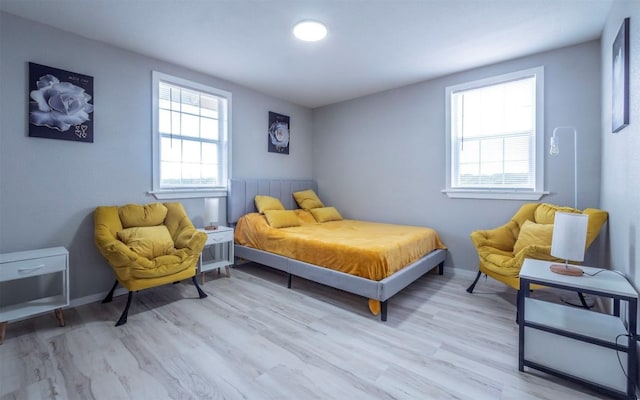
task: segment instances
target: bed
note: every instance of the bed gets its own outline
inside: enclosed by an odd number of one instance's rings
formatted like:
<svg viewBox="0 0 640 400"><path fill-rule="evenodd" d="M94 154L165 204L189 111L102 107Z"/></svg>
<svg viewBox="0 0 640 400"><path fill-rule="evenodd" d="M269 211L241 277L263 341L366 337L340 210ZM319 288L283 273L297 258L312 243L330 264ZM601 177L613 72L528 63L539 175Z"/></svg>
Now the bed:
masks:
<svg viewBox="0 0 640 400"><path fill-rule="evenodd" d="M437 267L439 275L443 275L443 268L446 257L446 248L436 248L407 265L403 265L389 275L380 279L370 279L360 276L267 251L246 245L241 245L236 242L234 246L235 256L283 271L287 274L289 289L293 275L371 299L379 301L380 315L382 321L387 321L388 300L393 296L426 273ZM228 201L228 220L232 225L236 225L244 215L256 213L254 199L256 195L266 195L278 198L286 209L293 210L299 208L292 194L296 192L311 189L317 193L317 183L311 180L232 179L230 183L230 191Z"/></svg>

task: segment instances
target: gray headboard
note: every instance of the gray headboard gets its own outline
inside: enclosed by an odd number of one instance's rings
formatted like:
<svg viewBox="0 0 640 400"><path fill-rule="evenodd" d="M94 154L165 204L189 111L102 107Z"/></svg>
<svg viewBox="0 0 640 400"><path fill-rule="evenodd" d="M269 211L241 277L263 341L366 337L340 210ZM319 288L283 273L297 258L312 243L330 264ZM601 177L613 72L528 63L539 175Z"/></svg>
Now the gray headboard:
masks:
<svg viewBox="0 0 640 400"><path fill-rule="evenodd" d="M255 207L254 198L257 195L266 195L278 198L286 209L292 209L299 208L292 195L293 192L312 189L318 193L317 184L314 180L258 179L231 179L229 196L227 200L227 218L229 223L235 224L241 216L248 213L257 211Z"/></svg>

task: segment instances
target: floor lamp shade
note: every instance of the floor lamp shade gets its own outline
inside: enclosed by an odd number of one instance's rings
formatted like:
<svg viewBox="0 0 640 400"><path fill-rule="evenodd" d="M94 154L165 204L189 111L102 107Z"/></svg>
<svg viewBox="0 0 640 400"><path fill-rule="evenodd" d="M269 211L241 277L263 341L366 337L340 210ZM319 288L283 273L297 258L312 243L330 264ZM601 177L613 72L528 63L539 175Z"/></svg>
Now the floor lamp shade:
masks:
<svg viewBox="0 0 640 400"><path fill-rule="evenodd" d="M574 213L556 212L555 215L554 225L552 238L551 255L558 258L580 262L584 260L584 255L587 235L588 217L586 214Z"/></svg>

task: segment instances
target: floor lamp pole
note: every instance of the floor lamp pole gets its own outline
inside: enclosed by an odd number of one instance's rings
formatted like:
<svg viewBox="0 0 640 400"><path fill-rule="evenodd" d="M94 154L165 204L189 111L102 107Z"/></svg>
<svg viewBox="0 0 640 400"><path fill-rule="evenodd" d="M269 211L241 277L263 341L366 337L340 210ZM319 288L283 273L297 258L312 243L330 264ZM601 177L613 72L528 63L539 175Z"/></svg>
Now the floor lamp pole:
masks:
<svg viewBox="0 0 640 400"><path fill-rule="evenodd" d="M551 139L550 154L555 155L559 154L559 147L557 143L557 133L562 130L569 130L573 133L574 153L574 208L578 210L578 159L577 136L577 131L575 127L571 126L563 126L561 127L556 127L553 131ZM576 306L581 306L585 308L591 308L595 302L593 299L585 299L584 295L580 291L579 295L580 303L578 304L570 300L561 299L566 303Z"/></svg>
<svg viewBox="0 0 640 400"><path fill-rule="evenodd" d="M577 131L575 127L571 126L565 126L561 127L556 127L553 131L551 139L551 143L550 154L555 155L559 154L559 148L557 144L557 132L561 130L571 130L573 134L574 154L574 208L578 210L578 159L577 136Z"/></svg>

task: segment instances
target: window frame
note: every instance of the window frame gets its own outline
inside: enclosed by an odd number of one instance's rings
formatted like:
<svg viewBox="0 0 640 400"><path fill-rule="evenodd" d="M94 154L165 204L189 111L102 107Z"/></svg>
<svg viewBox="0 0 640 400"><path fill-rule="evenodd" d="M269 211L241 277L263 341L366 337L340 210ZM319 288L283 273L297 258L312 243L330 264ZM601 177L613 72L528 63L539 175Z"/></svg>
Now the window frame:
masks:
<svg viewBox="0 0 640 400"><path fill-rule="evenodd" d="M228 182L231 177L232 133L232 93L206 85L156 71L152 71L152 189L149 193L159 200L166 200L188 198L227 197ZM220 185L212 186L188 186L162 187L160 183L160 147L161 135L159 131L159 85L161 81L189 89L227 99L226 124L227 135L226 146L226 163L223 159L221 164L226 170L226 181Z"/></svg>
<svg viewBox="0 0 640 400"><path fill-rule="evenodd" d="M441 191L451 198L494 199L523 200L539 200L544 194L548 194L544 189L544 145L545 141L544 126L544 66L526 69L445 87L445 174L446 188ZM452 152L452 123L451 118L453 95L458 92L506 83L533 76L535 79L535 125L534 129L535 145L535 181L533 190L529 189L503 188L452 188L453 157Z"/></svg>

